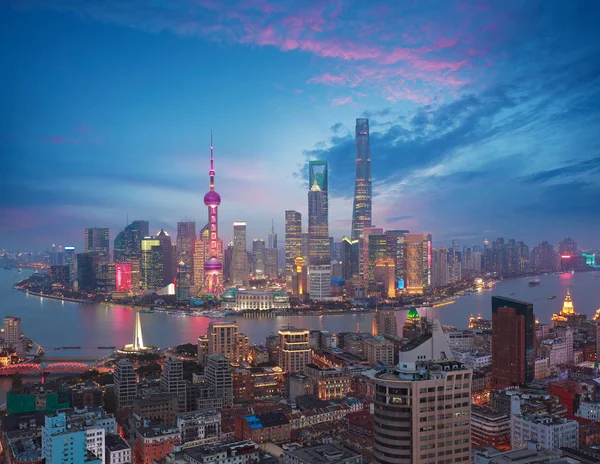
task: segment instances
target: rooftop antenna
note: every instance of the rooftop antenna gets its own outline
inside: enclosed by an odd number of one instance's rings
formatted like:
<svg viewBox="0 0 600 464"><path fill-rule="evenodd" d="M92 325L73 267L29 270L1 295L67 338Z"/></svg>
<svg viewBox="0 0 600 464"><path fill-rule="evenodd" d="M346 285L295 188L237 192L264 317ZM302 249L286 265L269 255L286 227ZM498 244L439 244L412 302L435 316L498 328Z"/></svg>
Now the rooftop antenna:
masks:
<svg viewBox="0 0 600 464"><path fill-rule="evenodd" d="M274 218L272 218L272 232L274 235Z"/></svg>

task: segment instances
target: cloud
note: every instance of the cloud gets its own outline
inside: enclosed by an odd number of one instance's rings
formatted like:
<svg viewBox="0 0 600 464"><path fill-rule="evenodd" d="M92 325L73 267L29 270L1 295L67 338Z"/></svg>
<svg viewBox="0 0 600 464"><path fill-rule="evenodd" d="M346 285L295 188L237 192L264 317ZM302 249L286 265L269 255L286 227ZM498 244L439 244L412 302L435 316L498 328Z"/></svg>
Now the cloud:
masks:
<svg viewBox="0 0 600 464"><path fill-rule="evenodd" d="M349 104L353 102L353 98L350 96L346 96L348 97L344 97L334 98L332 101L332 105L335 106L340 106Z"/></svg>

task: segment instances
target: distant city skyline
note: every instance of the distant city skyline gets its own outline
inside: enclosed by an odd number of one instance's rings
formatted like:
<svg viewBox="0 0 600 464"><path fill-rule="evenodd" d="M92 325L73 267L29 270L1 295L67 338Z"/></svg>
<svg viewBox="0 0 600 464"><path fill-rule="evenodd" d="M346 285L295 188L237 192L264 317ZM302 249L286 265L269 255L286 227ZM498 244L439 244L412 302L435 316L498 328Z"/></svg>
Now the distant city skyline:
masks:
<svg viewBox="0 0 600 464"><path fill-rule="evenodd" d="M522 240L532 246L545 239L554 244L570 235L584 248L598 248L600 188L595 180L600 164L597 154L600 94L595 63L600 44L594 21L600 5L587 1L585 8L564 2L516 3L420 3L411 7L375 1L367 13L349 3L292 2L283 7L277 2L227 0L217 12L206 2L158 2L155 10L136 0L118 8L109 3L24 0L0 5L0 43L4 44L4 84L0 89L0 142L7 179L1 186L0 248L42 250L53 244L83 246L83 230L96 227L109 227L111 248L116 235L133 219L149 221L151 235L163 229L175 239L178 221L193 220L199 229L204 224L206 141L212 128L219 158L219 192L227 201L219 211L219 234L226 244L233 239L233 221L247 222L247 239L268 238L273 217L275 232L283 235L285 210L295 210L307 218L308 161L325 160L329 167L329 231L338 241L351 230L356 155L354 129L356 118L369 118L373 189L372 226L431 233L435 246L449 245L454 238L472 246L500 236Z"/></svg>

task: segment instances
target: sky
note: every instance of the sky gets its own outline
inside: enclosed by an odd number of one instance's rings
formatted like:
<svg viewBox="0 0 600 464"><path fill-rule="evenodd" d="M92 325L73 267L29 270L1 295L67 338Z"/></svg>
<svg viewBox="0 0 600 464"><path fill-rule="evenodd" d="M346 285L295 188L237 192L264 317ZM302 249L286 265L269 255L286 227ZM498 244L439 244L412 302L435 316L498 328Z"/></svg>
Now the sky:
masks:
<svg viewBox="0 0 600 464"><path fill-rule="evenodd" d="M128 220L147 219L154 234L163 228L174 236L177 221L196 220L200 229L208 217L202 199L208 188L210 131L214 137L216 189L221 194L220 235L227 242L232 239L232 221L247 221L249 239L268 236L272 221L283 242L285 209L299 210L306 224L308 160L323 159L329 161L330 234L338 239L350 233L355 162L354 128L356 117L370 119L374 226L432 233L434 246L447 245L453 238L472 246L501 236L523 240L532 247L543 239L555 243L569 235L583 248L600 248L600 34L597 27L600 3L589 0L468 1L186 0L2 0L0 6L0 146L2 177L0 184L0 248L45 249L53 244L82 246L84 227L110 227L112 239Z"/></svg>

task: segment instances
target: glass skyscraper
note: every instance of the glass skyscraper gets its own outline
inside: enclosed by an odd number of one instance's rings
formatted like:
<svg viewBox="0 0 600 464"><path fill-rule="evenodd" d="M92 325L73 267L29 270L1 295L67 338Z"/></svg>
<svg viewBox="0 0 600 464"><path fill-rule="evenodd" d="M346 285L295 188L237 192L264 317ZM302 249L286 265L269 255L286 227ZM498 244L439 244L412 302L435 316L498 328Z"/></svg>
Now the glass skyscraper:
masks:
<svg viewBox="0 0 600 464"><path fill-rule="evenodd" d="M231 268L232 280L233 284L235 285L248 286L248 273L249 275L246 233L246 222L234 222L234 245Z"/></svg>
<svg viewBox="0 0 600 464"><path fill-rule="evenodd" d="M92 228L86 228L84 237L85 241L85 252L97 252L102 262L108 262L110 258L109 232L109 228L99 228L96 227Z"/></svg>
<svg viewBox="0 0 600 464"><path fill-rule="evenodd" d="M371 170L369 123L368 119L360 118L356 120L356 166L355 191L353 205L352 230L351 239L356 240L362 236L364 228L371 228L372 212L372 193Z"/></svg>
<svg viewBox="0 0 600 464"><path fill-rule="evenodd" d="M302 218L301 213L293 210L287 210L285 213L285 267L286 279L290 284L294 267L294 260L298 257L304 257L302 251Z"/></svg>
<svg viewBox="0 0 600 464"><path fill-rule="evenodd" d="M308 203L309 219L308 223L309 243L309 266L329 266L331 261L328 224L328 168L327 161L309 161L309 182Z"/></svg>

